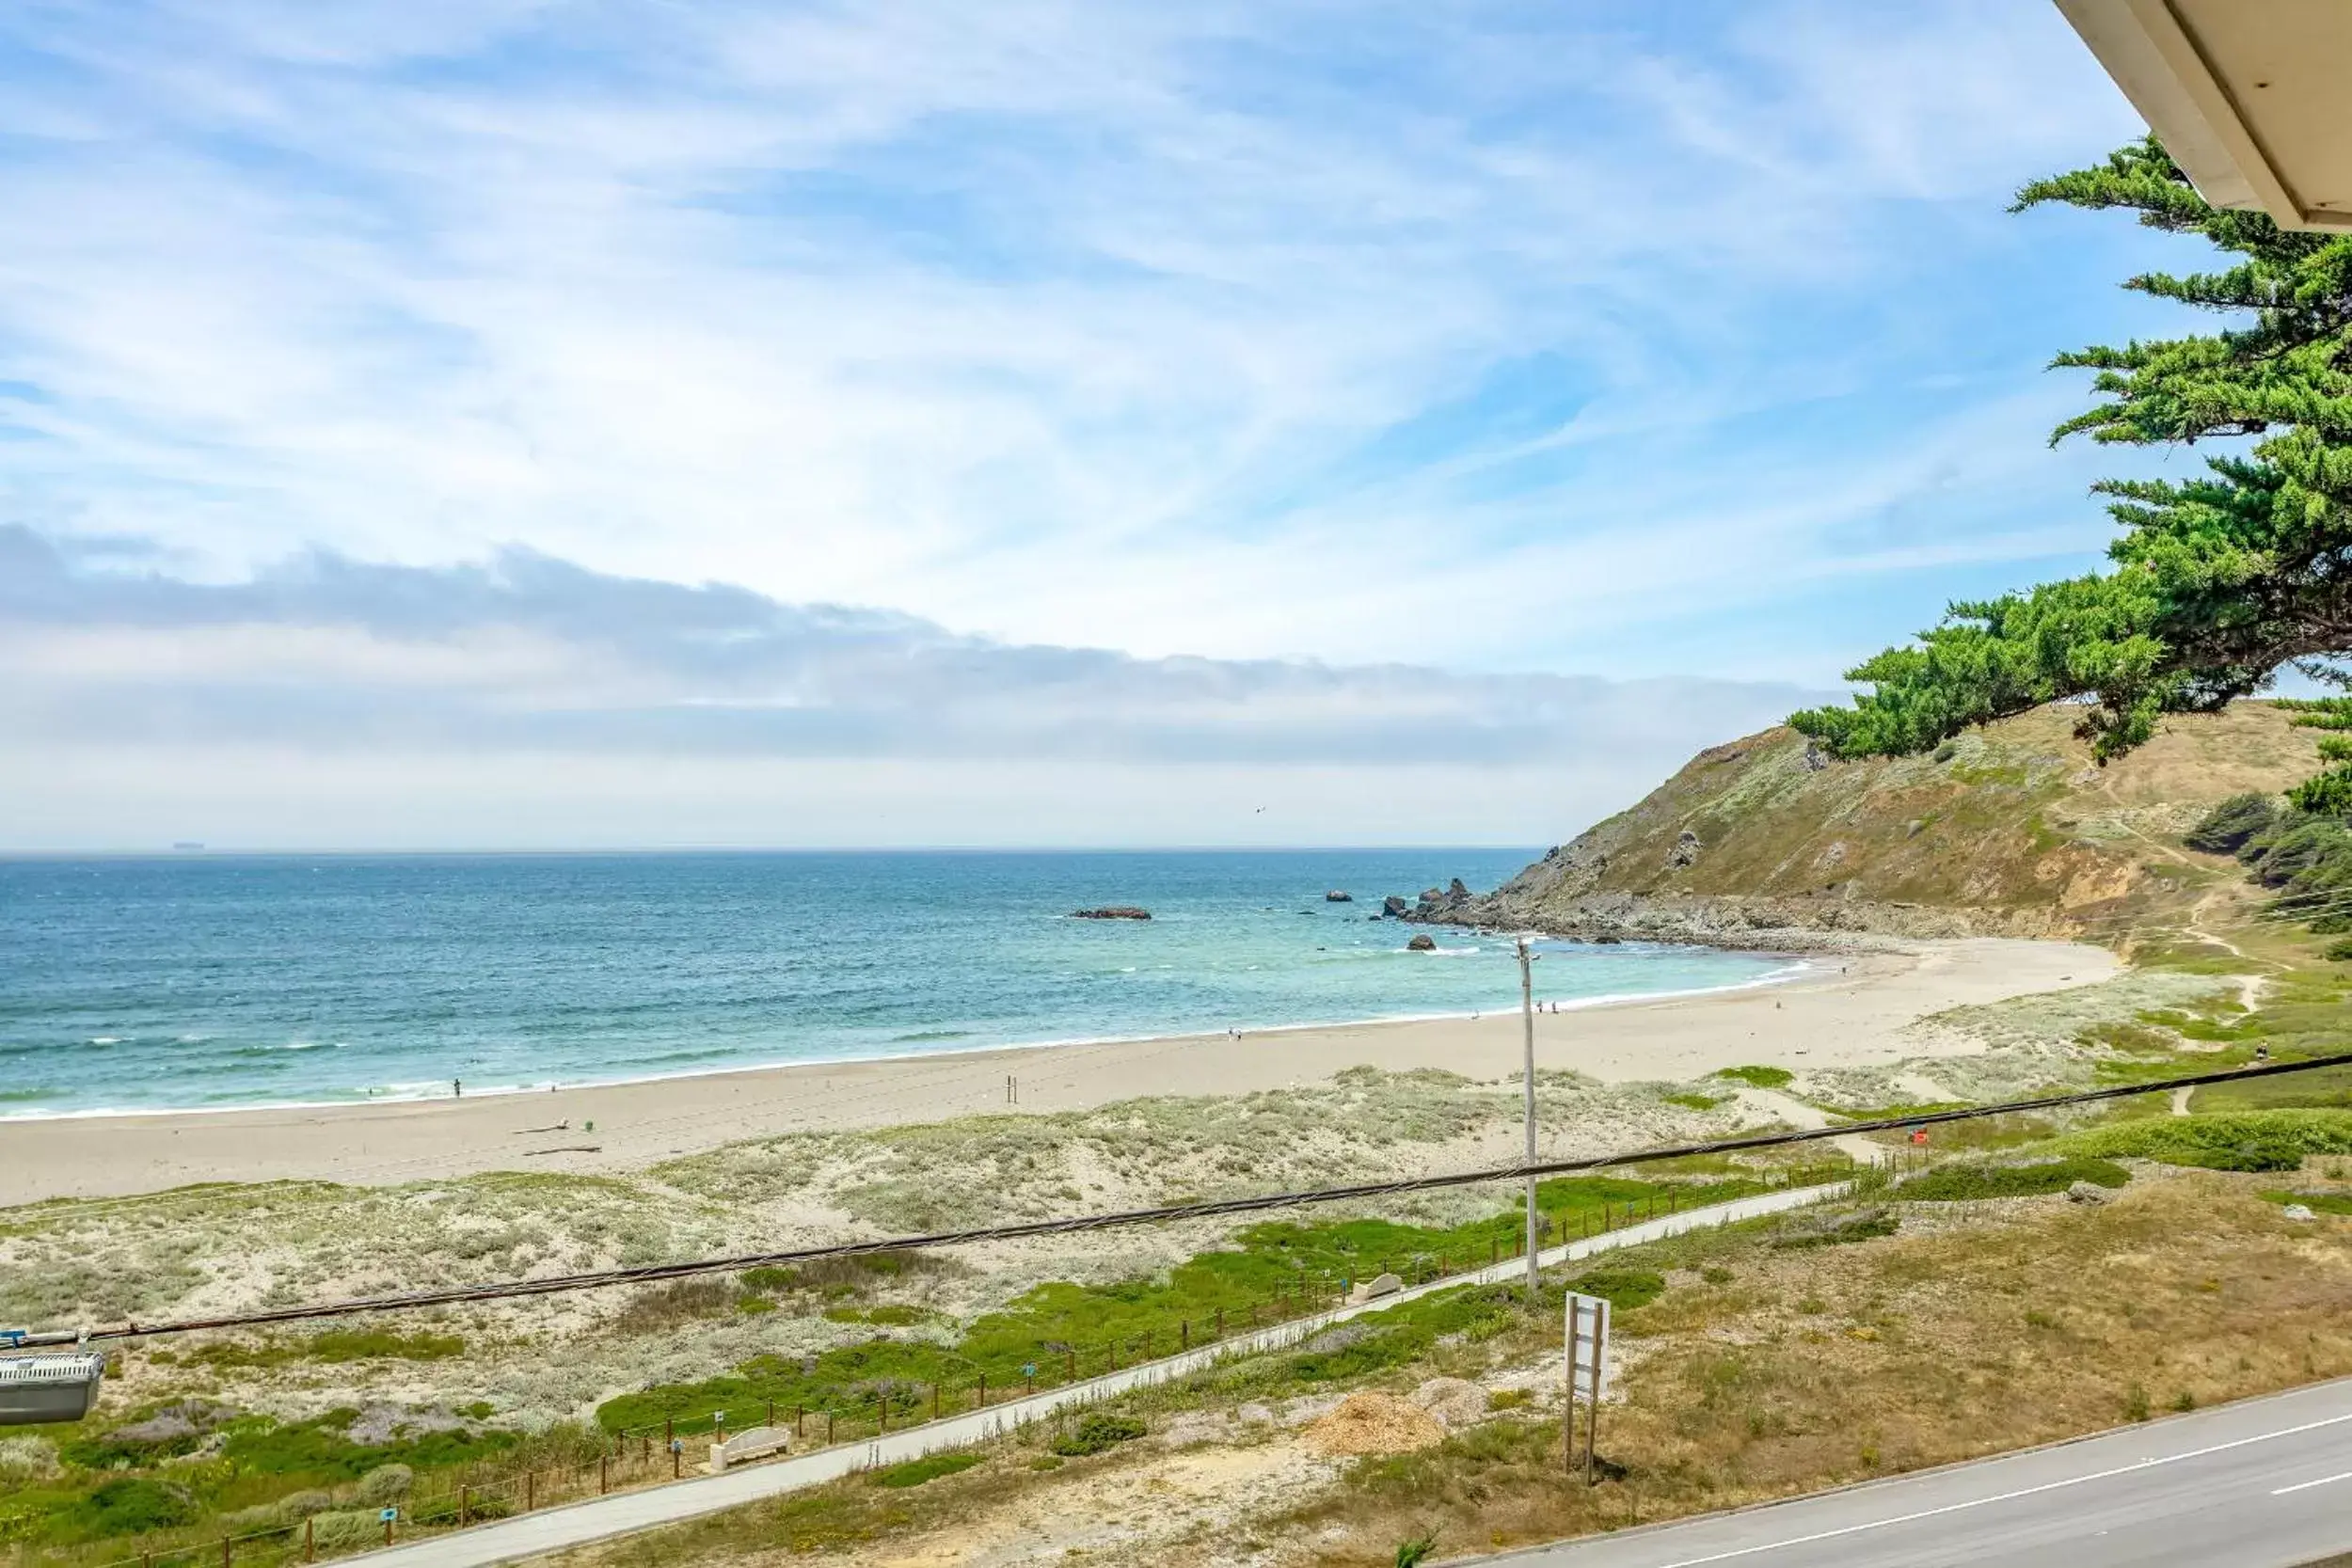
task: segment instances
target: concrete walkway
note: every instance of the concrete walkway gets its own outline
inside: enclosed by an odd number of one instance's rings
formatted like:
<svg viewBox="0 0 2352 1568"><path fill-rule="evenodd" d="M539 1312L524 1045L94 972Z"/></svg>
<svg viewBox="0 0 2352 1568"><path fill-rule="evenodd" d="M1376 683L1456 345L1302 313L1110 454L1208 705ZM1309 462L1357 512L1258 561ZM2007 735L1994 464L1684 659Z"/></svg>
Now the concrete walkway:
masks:
<svg viewBox="0 0 2352 1568"><path fill-rule="evenodd" d="M1465 1285L1523 1278L1525 1259L1517 1259L1466 1274L1452 1275L1368 1303L1338 1307L1111 1373L860 1442L844 1443L761 1465L564 1505L339 1560L373 1568L482 1568L682 1521L813 1486L853 1473L990 1440L1060 1410L1094 1403L1133 1388L1182 1378L1222 1360L1287 1347L1343 1322ZM1772 1214L1842 1196L1848 1184L1835 1183L1776 1192L1705 1207L1607 1232L1540 1252L1539 1260L1547 1267L1702 1228Z"/></svg>

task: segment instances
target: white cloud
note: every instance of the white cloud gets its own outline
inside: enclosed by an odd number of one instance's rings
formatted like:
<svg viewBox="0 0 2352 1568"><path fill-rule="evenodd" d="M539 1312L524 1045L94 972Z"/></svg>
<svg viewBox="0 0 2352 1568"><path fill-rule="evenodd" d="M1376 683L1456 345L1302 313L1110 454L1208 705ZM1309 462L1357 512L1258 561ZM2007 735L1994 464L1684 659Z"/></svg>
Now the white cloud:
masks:
<svg viewBox="0 0 2352 1568"><path fill-rule="evenodd" d="M1759 603L1758 557L1820 555L1820 529L1752 526L1811 507L1820 445L1793 446L1769 487L1753 483L1751 436L1706 451L1724 416L1884 373L1865 343L1821 348L1773 325L1785 300L1873 279L1957 218L1890 234L1886 208L1943 201L1989 214L2007 182L2127 129L2110 91L2043 6L1741 13L1724 40L1644 11L1376 7L179 6L23 13L16 42L51 61L0 114L30 140L0 171L0 378L40 390L0 411L25 430L1 505L44 528L144 531L226 572L314 543L422 564L515 542L628 575L737 580L782 596L887 604L999 637L1217 654L1370 657L1401 637L1422 657L1509 665L1564 651L1523 585L1586 578L1619 626L1639 618L1639 594L1577 568L1604 529L1672 545L1681 592L1732 605ZM1371 487L1332 483L1362 444L1534 347L1551 349L1595 401L1570 429L1614 471L1499 484L1493 465L1438 463ZM1657 468L1674 469L1670 516L1639 510ZM1861 467L1896 465L1907 431Z"/></svg>
<svg viewBox="0 0 2352 1568"><path fill-rule="evenodd" d="M1191 657L1148 660L1104 650L992 643L898 614L782 604L741 590L609 578L540 556L510 554L480 566L418 569L312 554L242 581L199 584L144 568L135 540L93 554L0 528L0 719L14 741L0 784L8 806L0 849L151 844L176 836L278 847L669 844L1140 843L1342 843L1537 838L1562 813L1613 809L1705 742L1772 721L1808 694L1796 687L1691 679L1618 682L1545 675L1459 675L1408 664L1353 667Z"/></svg>

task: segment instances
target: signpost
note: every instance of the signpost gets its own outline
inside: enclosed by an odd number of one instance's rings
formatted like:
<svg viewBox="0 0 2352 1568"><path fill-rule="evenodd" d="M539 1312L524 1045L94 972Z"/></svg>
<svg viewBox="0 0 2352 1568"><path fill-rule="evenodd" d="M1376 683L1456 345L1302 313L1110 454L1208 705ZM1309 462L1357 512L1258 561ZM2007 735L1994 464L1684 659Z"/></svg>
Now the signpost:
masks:
<svg viewBox="0 0 2352 1568"><path fill-rule="evenodd" d="M1584 1468L1587 1485L1595 1481L1597 1434L1598 1407L1607 1386L1607 1353L1612 1306L1606 1298L1569 1292L1565 1305L1565 1338L1568 1402L1564 1416L1564 1466L1574 1468L1575 1406L1581 1398L1588 1406Z"/></svg>

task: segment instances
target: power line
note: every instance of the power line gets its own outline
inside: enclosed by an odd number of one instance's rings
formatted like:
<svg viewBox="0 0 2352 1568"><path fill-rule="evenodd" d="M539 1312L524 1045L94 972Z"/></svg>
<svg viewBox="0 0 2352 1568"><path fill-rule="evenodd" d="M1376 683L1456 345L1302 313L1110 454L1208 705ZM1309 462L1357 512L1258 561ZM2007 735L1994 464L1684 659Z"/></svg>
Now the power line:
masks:
<svg viewBox="0 0 2352 1568"><path fill-rule="evenodd" d="M1735 1136L1685 1145L1563 1161L1528 1162L1460 1172L863 1242L424 1291L203 1319L11 1336L8 1343L25 1346L143 1338L553 1294L881 1253L922 1250L1208 1218L1485 1183L1581 1173L1673 1159L1785 1147L1836 1137L2062 1108L2146 1094L2352 1065L2352 1053L2300 1061L2275 1063L2007 1102L1846 1123L1827 1128Z"/></svg>

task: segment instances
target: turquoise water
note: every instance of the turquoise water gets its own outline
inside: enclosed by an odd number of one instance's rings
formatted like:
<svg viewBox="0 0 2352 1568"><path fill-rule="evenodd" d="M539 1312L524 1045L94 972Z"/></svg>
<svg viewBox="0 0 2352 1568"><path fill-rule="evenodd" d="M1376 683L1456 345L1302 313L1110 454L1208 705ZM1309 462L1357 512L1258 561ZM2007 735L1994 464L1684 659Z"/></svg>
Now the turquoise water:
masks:
<svg viewBox="0 0 2352 1568"><path fill-rule="evenodd" d="M316 1102L495 1090L1025 1043L1489 1011L1518 1006L1518 977L1508 942L1443 930L1435 956L1403 950L1415 928L1368 918L1381 899L1460 876L1475 889L1494 885L1532 858L1520 849L1142 853L869 853L103 858L0 861L0 1116ZM1778 958L1677 947L1545 943L1538 993L1562 1002L1748 984L1788 966ZM1108 903L1150 908L1150 923L1071 920L1072 910ZM1352 891L1354 904L1326 904L1327 889Z"/></svg>

